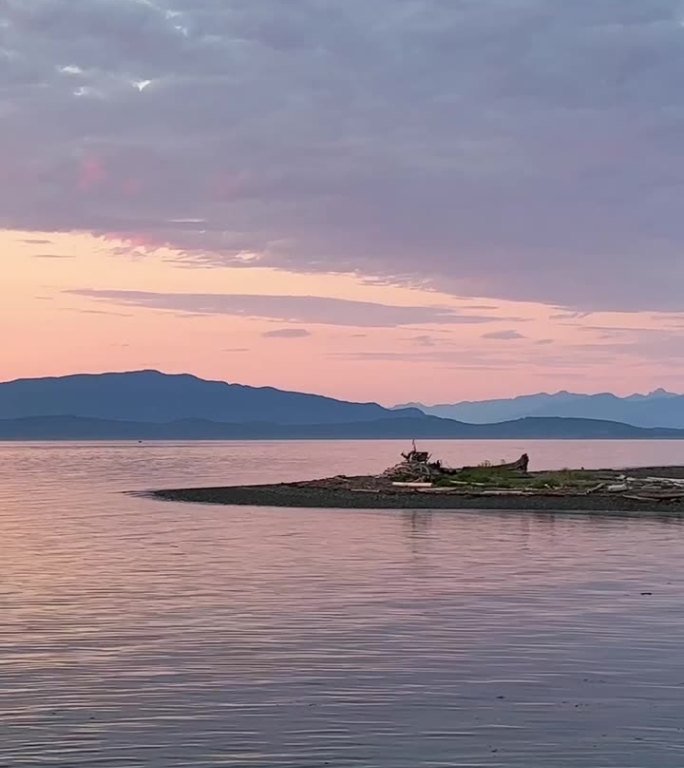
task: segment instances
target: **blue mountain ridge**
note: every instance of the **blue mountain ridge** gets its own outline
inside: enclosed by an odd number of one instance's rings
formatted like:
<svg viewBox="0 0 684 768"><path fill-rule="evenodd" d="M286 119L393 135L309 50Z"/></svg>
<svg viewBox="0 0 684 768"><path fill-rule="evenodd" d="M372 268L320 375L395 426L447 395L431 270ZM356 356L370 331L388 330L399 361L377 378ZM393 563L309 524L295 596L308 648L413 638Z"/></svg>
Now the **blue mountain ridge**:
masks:
<svg viewBox="0 0 684 768"><path fill-rule="evenodd" d="M189 374L167 374L152 370L120 373L80 374L58 377L17 380L0 384L0 419L17 419L30 417L67 416L106 420L160 423L191 419L236 423L267 422L282 424L331 424L403 417L424 418L422 412L416 409L389 410L375 403L352 403L318 395L284 391L269 387L254 387L217 381L208 381Z"/></svg>
<svg viewBox="0 0 684 768"><path fill-rule="evenodd" d="M47 416L0 420L0 440L215 440L252 440L397 439L408 440L412 439L547 440L579 439L590 440L636 440L663 439L684 440L684 430L658 429L645 429L608 421L552 418L529 418L496 424L476 425L433 417L405 418L389 418L359 422L319 424L275 424L266 422L228 423L194 419L188 419L164 423L117 421L66 416Z"/></svg>
<svg viewBox="0 0 684 768"><path fill-rule="evenodd" d="M84 374L36 379L24 379L0 383L0 440L175 439L371 439L375 438L528 439L684 439L684 431L673 429L645 429L605 419L542 417L524 417L479 424L427 415L417 408L387 409L375 403L354 403L318 395L206 380L187 374L165 374L158 371L135 371L122 373ZM635 396L632 401L640 405L643 399ZM574 396L564 393L570 401Z"/></svg>
<svg viewBox="0 0 684 768"><path fill-rule="evenodd" d="M429 406L418 403L398 407L415 407L429 415L480 424L505 421L531 417L540 418L546 417L609 420L646 428L684 428L684 396L660 389L646 395L636 394L625 397L619 397L611 393L579 394L562 391L554 394L542 393L506 399L461 402Z"/></svg>

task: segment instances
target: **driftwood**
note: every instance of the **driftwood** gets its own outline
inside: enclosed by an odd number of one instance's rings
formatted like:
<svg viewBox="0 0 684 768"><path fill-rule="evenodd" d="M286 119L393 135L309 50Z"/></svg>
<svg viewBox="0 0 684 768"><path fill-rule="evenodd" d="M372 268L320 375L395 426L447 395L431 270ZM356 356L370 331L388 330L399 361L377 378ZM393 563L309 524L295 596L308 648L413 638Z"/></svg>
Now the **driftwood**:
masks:
<svg viewBox="0 0 684 768"><path fill-rule="evenodd" d="M529 456L525 453L515 462L496 465L490 465L485 467L481 466L477 467L471 466L467 466L457 471L473 471L486 469L498 472L502 471L505 472L520 472L524 474L527 474L529 466Z"/></svg>
<svg viewBox="0 0 684 768"><path fill-rule="evenodd" d="M629 495L623 495L623 498L640 501L660 501L664 502L673 501L684 501L684 493L680 492L666 492L656 493L640 492L638 491Z"/></svg>
<svg viewBox="0 0 684 768"><path fill-rule="evenodd" d="M400 453L405 462L409 464L426 464L429 462L431 455L427 452L417 451L415 440L412 443L412 450L407 453Z"/></svg>
<svg viewBox="0 0 684 768"><path fill-rule="evenodd" d="M422 482L426 483L444 478L452 478L456 480L461 472L487 469L497 472L514 472L527 475L529 465L529 456L525 453L515 462L493 466L479 467L466 467L455 469L445 467L440 460L430 462L431 454L426 451L418 451L414 440L411 451L401 454L403 461L399 464L388 469L380 476L400 482Z"/></svg>
<svg viewBox="0 0 684 768"><path fill-rule="evenodd" d="M659 477L634 478L622 472L595 471L585 478L559 477L560 485L547 484L542 488L538 482L532 487L527 485L524 478L535 478L529 474L529 456L525 453L516 461L497 465L487 464L456 469L443 466L440 461L431 462L429 452L417 450L414 440L411 451L401 454L403 462L387 470L379 477L392 482L392 492L399 494L417 494L454 495L468 498L491 497L537 497L564 498L597 495L647 503L684 503L684 479ZM594 484L586 483L593 476ZM357 489L369 493L371 489ZM514 483L509 482L515 478L519 479Z"/></svg>
<svg viewBox="0 0 684 768"><path fill-rule="evenodd" d="M501 465L497 467L498 470L511 471L519 471L527 474L528 469L529 465L529 456L525 453L515 462Z"/></svg>
<svg viewBox="0 0 684 768"><path fill-rule="evenodd" d="M647 477L643 478L641 482L646 483L666 485L673 486L679 488L684 488L684 479L679 479L662 477ZM631 481L635 480L632 478L628 478Z"/></svg>

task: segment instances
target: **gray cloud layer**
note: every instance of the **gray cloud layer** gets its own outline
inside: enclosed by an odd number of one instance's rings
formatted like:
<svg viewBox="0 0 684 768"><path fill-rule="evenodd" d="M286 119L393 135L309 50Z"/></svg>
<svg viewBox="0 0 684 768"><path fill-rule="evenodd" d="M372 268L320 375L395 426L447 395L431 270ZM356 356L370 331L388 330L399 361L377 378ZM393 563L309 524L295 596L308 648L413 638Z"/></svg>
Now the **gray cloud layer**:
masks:
<svg viewBox="0 0 684 768"><path fill-rule="evenodd" d="M517 340L525 338L522 334L515 330L502 330L483 334L482 338L496 340Z"/></svg>
<svg viewBox="0 0 684 768"><path fill-rule="evenodd" d="M502 319L494 316L463 314L446 307L400 306L341 299L309 296L230 294L158 293L140 291L83 289L65 292L113 304L179 312L194 315L221 315L251 317L281 321L364 327L394 327L429 324L463 325L487 323Z"/></svg>
<svg viewBox="0 0 684 768"><path fill-rule="evenodd" d="M288 339L295 338L302 338L310 336L310 332L305 329L289 328L284 328L282 329L277 329L263 333L262 336L265 338L284 338Z"/></svg>
<svg viewBox="0 0 684 768"><path fill-rule="evenodd" d="M131 234L148 243L169 243L187 251L188 261L230 263L246 251L262 252L264 264L314 271L353 270L408 282L428 282L460 294L541 300L580 309L684 309L679 286L684 282L682 197L684 157L679 147L684 126L684 10L677 0L125 0L0 0L0 208L0 226Z"/></svg>

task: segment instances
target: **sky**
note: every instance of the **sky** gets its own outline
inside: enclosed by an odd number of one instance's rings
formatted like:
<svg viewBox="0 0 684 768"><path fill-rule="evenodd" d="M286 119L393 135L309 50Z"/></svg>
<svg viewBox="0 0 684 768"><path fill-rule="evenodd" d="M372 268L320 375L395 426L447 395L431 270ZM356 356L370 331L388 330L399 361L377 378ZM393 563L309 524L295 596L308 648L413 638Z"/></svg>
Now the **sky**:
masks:
<svg viewBox="0 0 684 768"><path fill-rule="evenodd" d="M684 392L684 4L678 0L150 0L0 0L0 330L3 340L0 379L147 368L380 402L449 402L555 390L634 392L664 387Z"/></svg>

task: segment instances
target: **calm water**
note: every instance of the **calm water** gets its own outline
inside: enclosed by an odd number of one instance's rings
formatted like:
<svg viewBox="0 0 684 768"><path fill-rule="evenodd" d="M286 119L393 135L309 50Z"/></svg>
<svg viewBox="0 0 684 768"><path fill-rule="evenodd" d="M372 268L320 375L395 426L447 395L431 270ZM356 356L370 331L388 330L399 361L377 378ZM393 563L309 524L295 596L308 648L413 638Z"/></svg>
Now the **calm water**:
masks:
<svg viewBox="0 0 684 768"><path fill-rule="evenodd" d="M243 766L303 768L360 766L381 768L476 767L681 768L684 764L684 530L681 523L518 514L410 513L233 508L165 503L120 493L154 487L269 481L380 469L395 461L401 443L302 443L222 444L45 444L0 446L0 766L124 767ZM517 458L527 447L536 467L684 463L684 443L470 443L428 445L451 463Z"/></svg>

